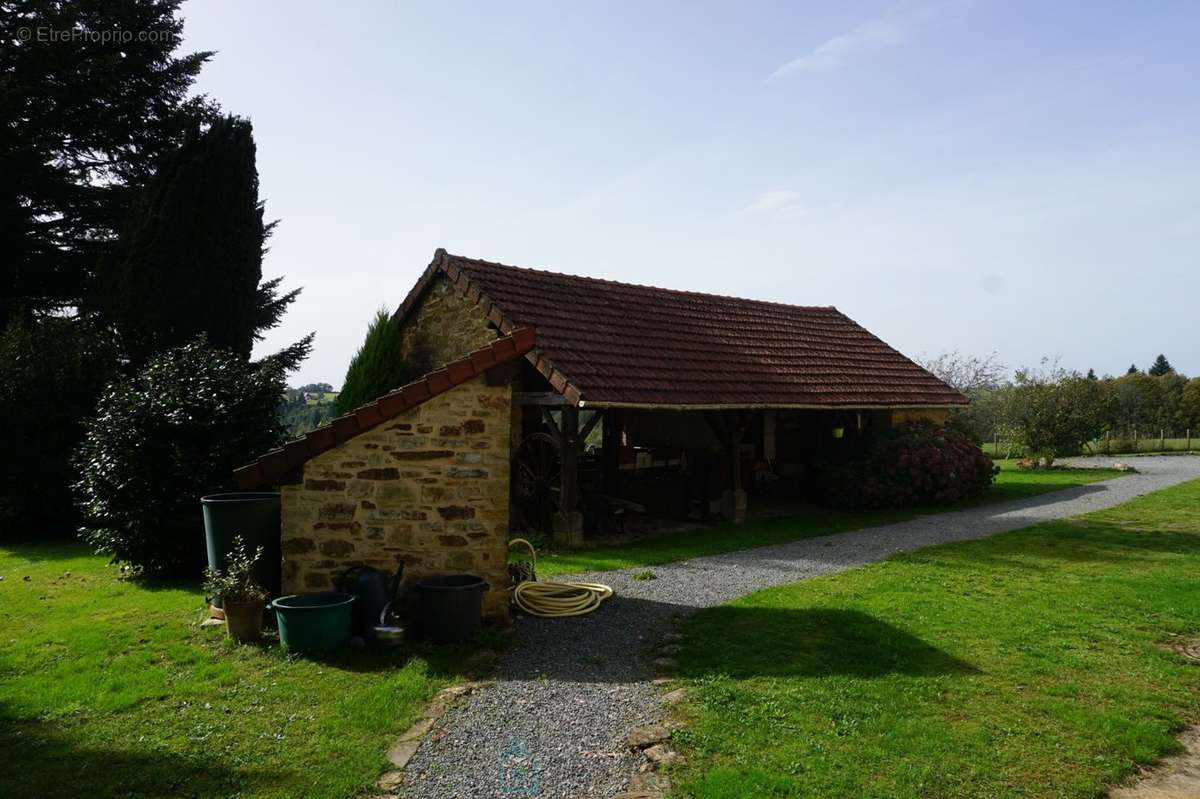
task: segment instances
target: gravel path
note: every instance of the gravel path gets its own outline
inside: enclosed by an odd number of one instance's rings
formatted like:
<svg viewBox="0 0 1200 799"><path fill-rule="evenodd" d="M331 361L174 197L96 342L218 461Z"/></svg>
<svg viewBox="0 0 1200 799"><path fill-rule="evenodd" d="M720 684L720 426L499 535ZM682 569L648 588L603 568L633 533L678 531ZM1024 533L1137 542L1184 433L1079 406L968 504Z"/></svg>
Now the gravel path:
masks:
<svg viewBox="0 0 1200 799"><path fill-rule="evenodd" d="M499 665L496 684L471 696L463 705L448 712L407 766L404 795L419 797L611 797L623 789L636 764L622 743L632 727L662 718L657 691L650 683L652 648L669 628L672 616L717 604L761 588L835 572L929 545L980 538L1042 522L1111 507L1141 495L1200 476L1200 457L1173 456L1131 458L1141 473L1012 502L921 517L908 522L654 566L655 580L633 581L637 569L556 578L605 582L615 588L617 596L593 615L564 621L517 617L513 641ZM506 781L500 764L523 757L528 782ZM1075 459L1075 465L1109 466L1110 459Z"/></svg>

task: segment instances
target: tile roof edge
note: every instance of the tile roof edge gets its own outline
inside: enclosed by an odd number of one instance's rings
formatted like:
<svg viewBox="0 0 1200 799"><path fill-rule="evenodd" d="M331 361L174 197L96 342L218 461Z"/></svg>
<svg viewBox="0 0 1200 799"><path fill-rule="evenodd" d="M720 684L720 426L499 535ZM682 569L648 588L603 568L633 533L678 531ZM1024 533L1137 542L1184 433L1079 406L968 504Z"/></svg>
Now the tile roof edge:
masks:
<svg viewBox="0 0 1200 799"><path fill-rule="evenodd" d="M925 367L905 354L877 335L873 333L847 314L831 306L834 311L841 317L857 327L866 331L898 357L919 369L945 387L947 391L957 395L961 400L961 405L965 406L971 403L970 398L960 390L952 386Z"/></svg>
<svg viewBox="0 0 1200 799"><path fill-rule="evenodd" d="M504 363L526 355L533 351L536 337L533 327L523 326L460 358L450 362L403 386L387 393L281 447L264 454L251 463L233 470L240 490L249 490L286 481L286 477L309 460L379 425Z"/></svg>

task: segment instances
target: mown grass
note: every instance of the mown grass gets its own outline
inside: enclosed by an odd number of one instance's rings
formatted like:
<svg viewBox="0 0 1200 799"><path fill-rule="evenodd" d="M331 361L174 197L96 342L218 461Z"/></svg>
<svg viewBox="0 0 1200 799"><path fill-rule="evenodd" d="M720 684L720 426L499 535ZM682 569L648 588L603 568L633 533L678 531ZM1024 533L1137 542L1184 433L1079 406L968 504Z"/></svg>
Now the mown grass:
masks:
<svg viewBox="0 0 1200 799"><path fill-rule="evenodd" d="M221 628L200 629L204 603L197 587L141 585L121 578L117 570L77 545L0 547L0 745L5 765L0 771L0 796L37 798L66 795L97 797L348 797L375 780L383 766L387 746L419 716L430 695L459 676L463 651L404 651L394 654L355 653L323 662L285 657L277 647L233 646Z"/></svg>
<svg viewBox="0 0 1200 799"><path fill-rule="evenodd" d="M698 614L686 624L681 675L692 692L685 710L690 726L675 737L689 761L675 775L678 795L711 799L731 797L1091 797L1176 747L1171 733L1200 717L1200 670L1163 646L1173 636L1200 633L1200 596L1195 583L1200 560L1200 480L1138 499L1115 509L980 540L922 550L848 572L759 592Z"/></svg>
<svg viewBox="0 0 1200 799"><path fill-rule="evenodd" d="M1028 497L1117 477L1123 473L1111 469L1059 468L1048 470L1020 470L1014 460L997 463L1001 470L989 492L984 496L959 506L923 508L912 511L836 511L813 507L798 515L750 522L739 525L725 524L709 528L688 530L615 546L604 546L575 550L539 552L538 571L540 575L613 570L664 563L904 521L923 513L932 513ZM512 553L514 559L528 558L524 549Z"/></svg>

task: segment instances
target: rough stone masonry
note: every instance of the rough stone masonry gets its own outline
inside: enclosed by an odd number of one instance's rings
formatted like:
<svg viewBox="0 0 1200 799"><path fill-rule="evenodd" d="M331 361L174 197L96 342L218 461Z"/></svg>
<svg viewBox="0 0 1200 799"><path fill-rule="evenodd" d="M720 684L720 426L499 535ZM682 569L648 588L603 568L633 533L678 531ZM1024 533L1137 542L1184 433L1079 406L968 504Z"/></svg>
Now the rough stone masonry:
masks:
<svg viewBox="0 0 1200 799"><path fill-rule="evenodd" d="M484 616L504 620L508 618L506 556L508 523L509 445L511 390L509 385L489 386L480 375L304 463L302 483L282 486L283 592L302 593L331 589L338 574L358 564L394 571L399 561L405 562L404 590L423 575L467 572L485 578L492 588L484 597Z"/></svg>

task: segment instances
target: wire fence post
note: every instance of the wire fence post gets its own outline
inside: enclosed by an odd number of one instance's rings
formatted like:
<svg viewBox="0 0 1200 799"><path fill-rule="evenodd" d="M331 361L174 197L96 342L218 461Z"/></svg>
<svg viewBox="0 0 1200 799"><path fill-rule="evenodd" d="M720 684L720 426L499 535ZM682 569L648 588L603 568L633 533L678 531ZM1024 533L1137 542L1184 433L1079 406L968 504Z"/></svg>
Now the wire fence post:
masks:
<svg viewBox="0 0 1200 799"><path fill-rule="evenodd" d="M1186 450L1189 454L1191 451L1191 441L1190 428L1187 428L1186 435L1187 442L1186 445Z"/></svg>
<svg viewBox="0 0 1200 799"><path fill-rule="evenodd" d="M1139 448L1138 431L1136 425L1133 428L1133 452L1135 453L1139 452Z"/></svg>

